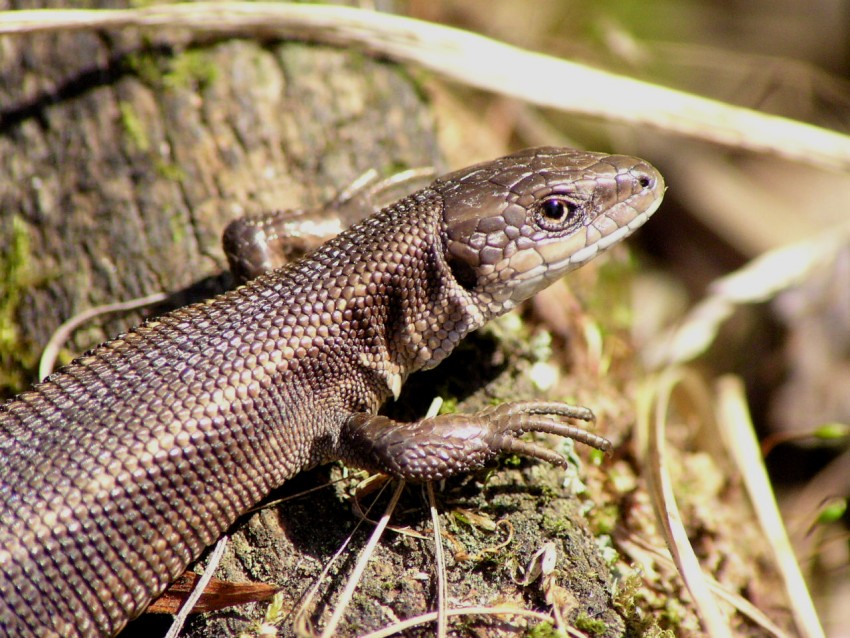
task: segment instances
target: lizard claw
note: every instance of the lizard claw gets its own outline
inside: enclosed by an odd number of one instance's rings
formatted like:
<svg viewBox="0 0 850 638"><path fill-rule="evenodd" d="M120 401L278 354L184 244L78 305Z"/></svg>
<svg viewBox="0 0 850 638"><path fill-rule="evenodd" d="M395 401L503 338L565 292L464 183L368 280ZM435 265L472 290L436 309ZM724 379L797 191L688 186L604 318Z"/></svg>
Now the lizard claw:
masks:
<svg viewBox="0 0 850 638"><path fill-rule="evenodd" d="M567 462L563 456L554 451L534 443L516 438L526 432L537 432L553 434L575 440L605 452L610 452L612 448L611 442L605 438L573 425L561 422L558 418L567 418L590 422L595 421L595 416L591 410L584 407L555 402L528 401L524 402L504 404L488 410L477 416L489 422L493 438L490 446L499 451L508 451L535 458L558 465L565 466Z"/></svg>

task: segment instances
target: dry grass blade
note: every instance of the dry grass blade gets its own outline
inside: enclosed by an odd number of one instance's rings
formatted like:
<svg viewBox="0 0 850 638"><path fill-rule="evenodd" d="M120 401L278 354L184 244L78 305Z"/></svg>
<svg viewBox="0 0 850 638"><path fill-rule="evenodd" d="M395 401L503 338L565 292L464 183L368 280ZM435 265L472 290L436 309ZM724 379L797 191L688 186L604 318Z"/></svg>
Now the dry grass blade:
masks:
<svg viewBox="0 0 850 638"><path fill-rule="evenodd" d="M393 494L385 512L373 532L368 543L361 553L341 595L336 607L328 623L321 634L322 638L327 638L336 634L337 627L345 611L353 596L354 590L359 583L365 569L382 535L397 504L406 483L404 480L399 480L397 488Z"/></svg>
<svg viewBox="0 0 850 638"><path fill-rule="evenodd" d="M0 14L0 34L16 34L73 29L158 28L180 27L200 32L282 37L360 47L376 54L419 65L461 83L542 106L654 128L753 151L763 152L820 167L850 169L850 137L789 119L769 115L636 80L523 49L462 30L394 15L346 7L271 3L203 2L116 10L49 10L11 11Z"/></svg>
<svg viewBox="0 0 850 638"><path fill-rule="evenodd" d="M511 607L481 607L477 606L447 610L447 616L453 617L479 615L502 616L506 615L532 618L544 622L553 622L552 617L539 612ZM360 638L385 638L400 633L417 626L436 621L439 612L431 612L404 620L376 631L361 635ZM585 636L580 632L570 631L570 635Z"/></svg>
<svg viewBox="0 0 850 638"><path fill-rule="evenodd" d="M786 588L788 601L792 608L798 632L805 638L822 638L824 633L786 532L762 458L747 405L743 386L738 379L728 376L718 380L719 408L719 421L724 442L740 471L752 505L755 510L764 537L768 542Z"/></svg>
<svg viewBox="0 0 850 638"><path fill-rule="evenodd" d="M706 576L706 582L713 593L727 602L742 614L777 638L789 638L789 636L759 609L740 595L729 590L713 578ZM648 553L655 560L666 565L674 565L668 552L653 546L637 536L625 534L617 537L618 545L625 550L634 562L642 562L636 557L642 553Z"/></svg>
<svg viewBox="0 0 850 638"><path fill-rule="evenodd" d="M442 542L442 535L439 514L437 510L433 482L427 482L426 489L434 534L437 584L437 637L444 638L447 634L447 592L445 559ZM426 418L432 418L437 416L443 404L443 399L438 396L433 399L426 414Z"/></svg>
<svg viewBox="0 0 850 638"><path fill-rule="evenodd" d="M38 379L44 379L52 373L61 347L70 337L74 330L83 324L97 317L107 314L133 310L150 306L166 300L169 296L162 292L123 302L118 302L94 307L77 314L61 324L53 333L44 348L39 363Z"/></svg>
<svg viewBox="0 0 850 638"><path fill-rule="evenodd" d="M331 558L327 562L322 571L316 578L313 585L308 592L304 595L302 600L294 611L294 618L293 625L296 635L301 636L310 636L314 635L308 626L308 615L313 606L315 600L320 586L329 573L332 566L346 550L357 532L366 520L365 516L360 518L350 533ZM382 486L378 496L382 493L385 486ZM366 514L371 511L367 509Z"/></svg>
<svg viewBox="0 0 850 638"><path fill-rule="evenodd" d="M850 225L845 224L803 241L767 252L752 260L738 270L715 280L711 286L711 293L695 305L679 325L655 339L646 349L645 360L650 367L679 364L692 360L704 352L712 345L722 323L731 316L737 306L743 304L762 303L773 298L779 293L803 281L824 264L835 260L838 253L850 240Z"/></svg>
<svg viewBox="0 0 850 638"><path fill-rule="evenodd" d="M426 488L434 533L435 553L437 580L437 634L438 638L445 638L447 634L447 592L445 559L443 550L441 529L434 491L433 482L427 482Z"/></svg>
<svg viewBox="0 0 850 638"><path fill-rule="evenodd" d="M673 392L678 385L686 384L688 380L684 372L676 369L668 369L657 377L651 390L645 387L641 397L638 420L644 422L638 426L648 432L648 452L645 470L648 475L656 517L677 567L693 599L702 624L708 635L714 638L731 638L732 634L726 621L717 606L687 535L677 506L667 465L665 447L665 435L669 404Z"/></svg>
<svg viewBox="0 0 850 638"><path fill-rule="evenodd" d="M202 576L196 584L192 592L174 619L165 638L177 638L186 620L212 578L215 571L222 557L227 546L228 538L226 535L219 539L210 555Z"/></svg>

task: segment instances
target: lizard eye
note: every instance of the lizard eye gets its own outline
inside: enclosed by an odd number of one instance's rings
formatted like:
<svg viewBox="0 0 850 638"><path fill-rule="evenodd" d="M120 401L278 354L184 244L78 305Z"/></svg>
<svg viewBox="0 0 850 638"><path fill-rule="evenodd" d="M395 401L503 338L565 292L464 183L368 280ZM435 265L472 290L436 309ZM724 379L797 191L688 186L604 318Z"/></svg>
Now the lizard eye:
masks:
<svg viewBox="0 0 850 638"><path fill-rule="evenodd" d="M562 196L544 198L539 207L540 214L539 219L540 224L544 229L551 230L562 230L578 222L581 217L581 206L577 203Z"/></svg>

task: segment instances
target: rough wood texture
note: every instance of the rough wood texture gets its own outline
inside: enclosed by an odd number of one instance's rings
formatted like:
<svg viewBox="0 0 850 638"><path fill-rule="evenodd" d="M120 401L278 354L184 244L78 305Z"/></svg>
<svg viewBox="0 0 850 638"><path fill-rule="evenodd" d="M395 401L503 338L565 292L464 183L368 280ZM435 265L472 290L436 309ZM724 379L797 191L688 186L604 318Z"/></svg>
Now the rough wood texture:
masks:
<svg viewBox="0 0 850 638"><path fill-rule="evenodd" d="M32 365L31 354L63 320L91 306L160 291L188 291L178 301L209 295L228 283L218 237L227 221L243 213L321 203L370 167L384 171L438 162L428 105L404 70L349 51L291 43L224 40L190 44L179 34L130 33L67 33L63 35L0 39L0 256L7 285L0 290L0 354L4 366ZM529 609L548 607L540 582L526 587L515 583L516 572L547 539L557 544L559 584L567 588L569 617L603 620L601 635L622 635L625 622L612 608L610 579L574 497L564 493L560 471L525 462L517 469L452 483L444 499L444 525L460 519L456 507L477 511L489 520L510 519L516 533L513 542L495 553L475 550L505 541L505 527L486 532L478 522L448 528L455 547L465 546L472 560L449 554L449 590L451 605L509 602ZM253 516L235 535L218 577L281 584L293 603L357 520L337 493L329 490ZM409 537L389 536L357 596L345 627L346 636L435 608L432 545ZM479 340L476 350L466 349L406 395L421 404L454 373L466 378L449 392L460 397L485 384L475 409L491 396L528 398L532 391L512 367L532 355ZM246 620L261 618L265 607L248 605L194 620L185 636L227 636L244 629ZM78 332L72 347L79 351L138 322L138 315L100 319L95 326ZM528 622L508 617L462 621L487 635L512 635ZM414 489L402 521L426 533L430 525ZM318 470L284 487L287 493L323 480L329 470ZM336 575L319 624L325 621L343 582ZM147 618L127 630L141 636L162 620ZM343 577L355 560L351 549L340 571ZM414 635L433 635L433 625L427 625Z"/></svg>
<svg viewBox="0 0 850 638"><path fill-rule="evenodd" d="M226 222L243 213L320 203L369 168L385 169L432 164L436 159L431 120L419 96L400 70L350 52L295 44L262 46L240 40L177 50L143 43L148 39L132 35L80 33L51 37L5 38L2 43L0 164L6 173L0 185L0 254L8 254L14 216L22 220L29 239L29 274L32 287L22 293L17 309L22 341L42 343L61 320L90 305L134 297L160 290L174 291L220 273L224 267L219 236ZM108 321L98 339L116 331L117 323Z"/></svg>

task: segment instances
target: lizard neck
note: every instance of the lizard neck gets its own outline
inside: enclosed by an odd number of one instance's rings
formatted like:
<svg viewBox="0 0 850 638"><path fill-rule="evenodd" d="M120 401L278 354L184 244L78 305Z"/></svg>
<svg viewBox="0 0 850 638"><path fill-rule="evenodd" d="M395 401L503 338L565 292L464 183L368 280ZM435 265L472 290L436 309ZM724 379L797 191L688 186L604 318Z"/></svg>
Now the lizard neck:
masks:
<svg viewBox="0 0 850 638"><path fill-rule="evenodd" d="M403 216L391 242L402 247L390 261L393 265L387 288L387 306L389 310L385 330L390 359L397 365L402 378L415 371L432 368L445 359L465 336L485 324L488 318L473 295L459 284L446 260L443 232L443 202L439 194L431 192L416 202L418 217L415 225L411 225L409 213Z"/></svg>
<svg viewBox="0 0 850 638"><path fill-rule="evenodd" d="M413 372L434 367L448 355L462 338L485 323L487 317L471 294L457 282L446 260L442 225L443 203L439 194L427 189L398 202L365 221L350 228L307 259L320 267L316 269L333 279L344 273L341 297L351 297L342 315L350 317L351 334L346 336L346 344L356 344L358 362L378 377L391 395L397 396L406 377ZM312 283L326 289L328 283Z"/></svg>

